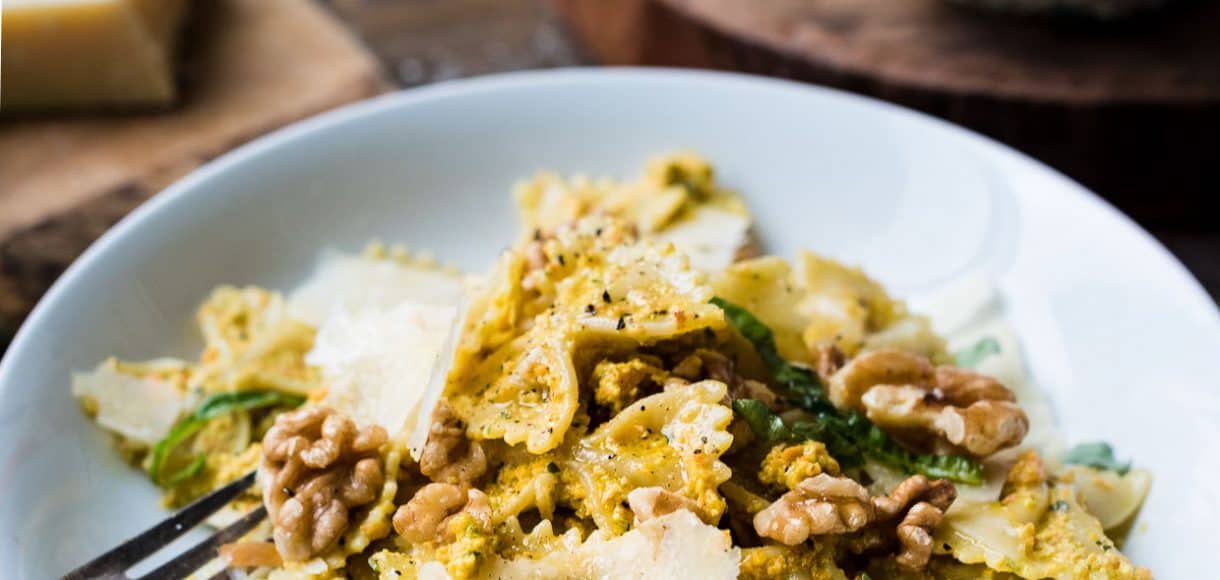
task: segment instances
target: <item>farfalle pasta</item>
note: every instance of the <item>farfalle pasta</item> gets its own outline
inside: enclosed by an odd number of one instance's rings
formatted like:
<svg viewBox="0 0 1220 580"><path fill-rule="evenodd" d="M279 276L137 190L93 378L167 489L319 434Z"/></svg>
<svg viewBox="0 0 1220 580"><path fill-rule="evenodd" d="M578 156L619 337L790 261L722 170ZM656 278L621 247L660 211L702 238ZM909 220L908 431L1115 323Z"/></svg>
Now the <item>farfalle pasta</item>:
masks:
<svg viewBox="0 0 1220 580"><path fill-rule="evenodd" d="M228 565L271 577L492 578L1149 578L1118 549L1152 482L1148 473L1118 461L1104 443L1060 453L1051 445L1045 408L1025 411L1030 392L1012 333L952 353L932 325L859 269L806 251L791 263L762 253L745 200L718 182L711 164L691 153L652 160L641 178L629 182L541 173L515 188L523 230L486 274L464 274L403 250L375 244L363 255L332 258L294 292L219 286L198 310L204 350L191 360L108 361L74 377L73 392L130 463L147 471L173 508L258 468L258 488L235 502L227 518L265 502L272 518L240 541L224 546L215 570ZM988 357L1003 360L1003 379L988 376Z"/></svg>

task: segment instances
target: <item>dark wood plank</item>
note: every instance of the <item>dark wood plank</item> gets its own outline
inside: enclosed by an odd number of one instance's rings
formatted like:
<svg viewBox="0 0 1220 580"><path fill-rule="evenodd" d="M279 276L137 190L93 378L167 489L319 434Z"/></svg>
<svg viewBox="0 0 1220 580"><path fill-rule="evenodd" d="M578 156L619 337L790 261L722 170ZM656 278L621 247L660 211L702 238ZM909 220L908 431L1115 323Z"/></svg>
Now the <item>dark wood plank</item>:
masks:
<svg viewBox="0 0 1220 580"><path fill-rule="evenodd" d="M1189 232L1177 231L1153 230L1154 234L1169 250L1173 252L1202 284L1214 301L1220 304L1220 231Z"/></svg>
<svg viewBox="0 0 1220 580"><path fill-rule="evenodd" d="M1203 212L1220 185L1220 56L1220 2L1176 2L1159 14L1111 25L1070 21L1000 17L953 8L942 0L598 0L554 0L577 35L603 63L717 68L792 78L866 94L918 109L985 133L1045 161L1102 194L1142 222L1156 227L1201 229L1214 228L1214 213Z"/></svg>

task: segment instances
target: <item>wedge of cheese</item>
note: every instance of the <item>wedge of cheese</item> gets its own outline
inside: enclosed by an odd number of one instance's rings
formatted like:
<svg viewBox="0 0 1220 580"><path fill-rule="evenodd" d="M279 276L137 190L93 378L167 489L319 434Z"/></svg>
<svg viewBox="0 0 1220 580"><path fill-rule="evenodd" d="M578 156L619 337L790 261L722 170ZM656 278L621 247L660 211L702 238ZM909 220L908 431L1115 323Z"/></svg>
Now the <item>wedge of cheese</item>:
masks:
<svg viewBox="0 0 1220 580"><path fill-rule="evenodd" d="M306 361L321 368L327 385L326 404L353 419L360 425L376 424L385 428L392 437L412 433L419 407L426 397L434 374L444 362L458 313L457 308L404 302L389 309L370 307L350 312L338 311L320 327L314 347Z"/></svg>
<svg viewBox="0 0 1220 580"><path fill-rule="evenodd" d="M167 104L175 98L174 65L178 34L190 0L4 0L0 17L0 110L76 108L93 106L108 107L154 106Z"/></svg>
<svg viewBox="0 0 1220 580"><path fill-rule="evenodd" d="M325 255L311 276L291 294L290 303L295 315L319 328L307 362L322 369L326 385L325 403L362 424L379 424L394 438L402 437L410 442L426 435L432 413L439 400L462 324L465 283L461 276L432 267L412 265L393 260L342 254ZM411 444L416 458L425 441Z"/></svg>

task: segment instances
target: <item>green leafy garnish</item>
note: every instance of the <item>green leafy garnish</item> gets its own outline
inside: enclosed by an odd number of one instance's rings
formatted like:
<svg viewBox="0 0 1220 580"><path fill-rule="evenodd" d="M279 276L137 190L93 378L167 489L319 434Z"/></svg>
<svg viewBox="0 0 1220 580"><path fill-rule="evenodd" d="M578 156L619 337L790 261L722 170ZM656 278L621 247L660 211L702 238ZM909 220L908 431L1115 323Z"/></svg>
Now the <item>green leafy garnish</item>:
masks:
<svg viewBox="0 0 1220 580"><path fill-rule="evenodd" d="M749 399L737 399L732 402L733 409L759 438L769 444L815 440L824 443L832 456L845 466L859 465L867 457L889 467L909 473L917 473L936 479L945 479L977 486L982 483L982 470L979 464L965 457L948 455L916 455L900 445L858 412L852 412L844 416L818 415L814 421L797 421L788 426L760 401Z"/></svg>
<svg viewBox="0 0 1220 580"><path fill-rule="evenodd" d="M169 477L166 482L166 486L173 487L195 476L203 469L206 464L206 455L202 454L198 454L186 467L176 472Z"/></svg>
<svg viewBox="0 0 1220 580"><path fill-rule="evenodd" d="M905 471L912 473L918 473L934 479L945 479L969 485L981 485L983 481L982 468L980 464L964 456L948 455L925 454L923 455L910 455L911 459ZM895 465L890 466L902 469L902 467Z"/></svg>
<svg viewBox="0 0 1220 580"><path fill-rule="evenodd" d="M710 302L723 310L728 321L736 330L752 344L775 381L799 398L801 407L812 412L823 411L831 412L835 410L815 376L810 370L789 363L780 356L771 330L747 310L719 297L714 297Z"/></svg>
<svg viewBox="0 0 1220 580"><path fill-rule="evenodd" d="M979 363L987 357L1001 353L1001 346L997 339L991 336L987 336L979 340L971 346L954 353L956 365L963 368L976 368Z"/></svg>
<svg viewBox="0 0 1220 580"><path fill-rule="evenodd" d="M1082 465L1104 470L1116 471L1121 475L1127 474L1132 466L1130 462L1121 462L1116 459L1112 448L1109 444L1102 442L1092 442L1079 444L1064 454L1061 458L1064 464Z"/></svg>
<svg viewBox="0 0 1220 580"><path fill-rule="evenodd" d="M786 441L793 439L793 434L780 418L774 414L770 410L763 402L752 399L737 399L732 401L732 408L747 424L753 433L768 443L774 443Z"/></svg>
<svg viewBox="0 0 1220 580"><path fill-rule="evenodd" d="M149 474L155 483L164 486L173 486L192 477L200 472L206 463L206 455L198 454L187 466L167 476L162 474L162 466L171 452L201 429L212 419L234 412L276 406L297 407L305 401L304 397L273 391L240 391L242 392L221 393L210 396L190 415L180 421L173 427L168 435L154 446L149 466Z"/></svg>
<svg viewBox="0 0 1220 580"><path fill-rule="evenodd" d="M966 457L939 455L916 455L903 447L858 412L841 412L830 403L825 390L811 371L785 361L779 354L771 330L747 310L716 296L711 302L723 310L729 323L752 344L777 383L787 391L791 403L812 414L813 420L786 424L760 401L741 399L733 401L733 409L762 440L771 444L788 441L816 440L825 444L830 453L844 466L859 465L866 457L895 469L977 486L982 483L982 469L980 464Z"/></svg>

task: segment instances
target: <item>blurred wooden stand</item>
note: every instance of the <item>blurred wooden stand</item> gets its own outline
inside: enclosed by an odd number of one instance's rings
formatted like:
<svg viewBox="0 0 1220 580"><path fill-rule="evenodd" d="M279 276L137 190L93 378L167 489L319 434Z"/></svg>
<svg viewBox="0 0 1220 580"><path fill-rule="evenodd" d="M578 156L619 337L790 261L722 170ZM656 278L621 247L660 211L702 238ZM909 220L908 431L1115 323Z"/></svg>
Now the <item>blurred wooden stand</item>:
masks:
<svg viewBox="0 0 1220 580"><path fill-rule="evenodd" d="M172 111L144 113L0 120L0 335L24 315L56 277L88 244L139 203L204 162L256 136L321 111L382 92L390 87L377 61L336 18L310 0L213 0L197 2L185 49L183 102Z"/></svg>
<svg viewBox="0 0 1220 580"><path fill-rule="evenodd" d="M795 79L838 87L919 109L985 133L1047 162L1115 202L1146 225L1216 229L1217 213L1203 211L1220 190L1220 2L1179 0L1163 11L1124 22L1110 23L1001 17L956 8L938 0L553 0L572 28L599 60L608 64L663 65L734 70Z"/></svg>

